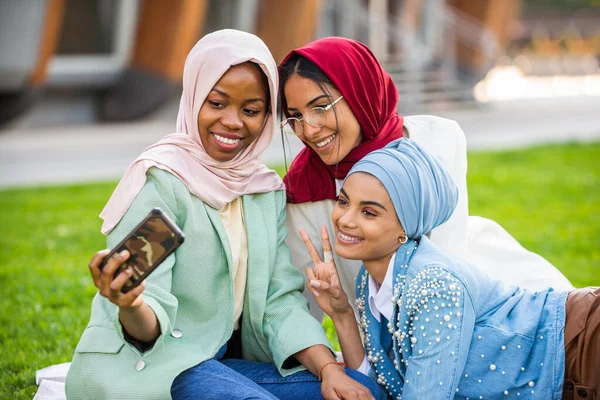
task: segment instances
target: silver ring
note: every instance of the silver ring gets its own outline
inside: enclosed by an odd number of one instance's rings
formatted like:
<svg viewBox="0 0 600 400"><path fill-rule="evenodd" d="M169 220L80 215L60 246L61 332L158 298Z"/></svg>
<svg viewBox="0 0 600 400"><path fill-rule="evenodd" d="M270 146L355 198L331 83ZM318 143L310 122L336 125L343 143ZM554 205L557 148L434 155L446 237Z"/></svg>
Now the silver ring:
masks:
<svg viewBox="0 0 600 400"><path fill-rule="evenodd" d="M329 262L333 261L333 252L331 251L325 251L324 254L324 262Z"/></svg>

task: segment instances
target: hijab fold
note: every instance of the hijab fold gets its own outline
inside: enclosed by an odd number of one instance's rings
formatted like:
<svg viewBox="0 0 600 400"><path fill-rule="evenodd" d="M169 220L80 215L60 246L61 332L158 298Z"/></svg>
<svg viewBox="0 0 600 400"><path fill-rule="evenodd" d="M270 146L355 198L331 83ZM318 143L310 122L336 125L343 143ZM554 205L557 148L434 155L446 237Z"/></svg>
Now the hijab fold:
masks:
<svg viewBox="0 0 600 400"><path fill-rule="evenodd" d="M252 34L236 30L226 29L206 35L193 47L186 59L183 76L183 87L175 133L170 134L146 149L129 167L100 215L104 222L101 229L104 234L110 232L120 221L146 182L146 173L149 168L156 167L167 171L178 177L192 194L213 208L218 209L244 194L260 193L284 189L283 183L277 174L262 164L261 158L271 141L276 128L276 122L272 114L276 108L278 81L277 66L269 50L260 38ZM231 66L249 61L257 63L268 78L271 104L262 132L253 143L229 161L221 162L209 156L201 142L197 122L199 111L210 91Z"/></svg>
<svg viewBox="0 0 600 400"><path fill-rule="evenodd" d="M315 151L308 147L304 148L293 161L287 174L284 179L288 192L288 203L304 203L336 198L335 179L344 179L354 164L371 151L382 148L390 142L402 136L403 119L397 112L399 96L397 88L389 75L382 67L367 46L355 40L337 37L328 37L313 42L303 47L294 50L287 55L282 64L296 54L313 62L327 75L333 84L343 95L360 126L363 137L363 142L336 165L328 166L320 158Z"/></svg>
<svg viewBox="0 0 600 400"><path fill-rule="evenodd" d="M355 164L347 176L357 172L364 172L370 174L376 178L383 184L391 199L399 219L409 239L418 239L422 236L448 220L454 211L458 201L458 187L454 182L449 171L433 156L423 149L415 142L407 138L402 138L391 143L384 148L371 153Z"/></svg>

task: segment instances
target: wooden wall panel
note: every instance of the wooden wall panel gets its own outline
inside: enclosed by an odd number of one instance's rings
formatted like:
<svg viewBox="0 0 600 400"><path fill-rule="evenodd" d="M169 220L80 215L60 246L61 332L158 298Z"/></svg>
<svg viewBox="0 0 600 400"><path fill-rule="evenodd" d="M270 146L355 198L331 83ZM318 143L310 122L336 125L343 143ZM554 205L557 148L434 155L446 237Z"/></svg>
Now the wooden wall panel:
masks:
<svg viewBox="0 0 600 400"><path fill-rule="evenodd" d="M268 46L277 62L281 62L287 53L293 49L304 45L313 40L317 25L321 2L320 0L262 0L260 8L258 26L258 36L262 38Z"/></svg>
<svg viewBox="0 0 600 400"><path fill-rule="evenodd" d="M449 0L449 4L470 15L480 21L483 26L493 32L500 47L506 47L509 41L510 28L511 24L520 14L522 4L522 0ZM458 58L459 62L462 66L476 70L484 67L485 59L481 51L477 51L473 47L458 43L457 48Z"/></svg>
<svg viewBox="0 0 600 400"><path fill-rule="evenodd" d="M185 59L190 50L200 37L208 9L208 0L143 0L135 42L132 65L139 68L144 69L164 77L174 82L180 82L182 77Z"/></svg>
<svg viewBox="0 0 600 400"><path fill-rule="evenodd" d="M46 81L49 63L54 54L57 47L60 36L60 32L65 11L66 0L47 0L44 25L41 31L42 35L38 52L38 56L35 68L32 72L30 79L31 86L37 87L42 85Z"/></svg>

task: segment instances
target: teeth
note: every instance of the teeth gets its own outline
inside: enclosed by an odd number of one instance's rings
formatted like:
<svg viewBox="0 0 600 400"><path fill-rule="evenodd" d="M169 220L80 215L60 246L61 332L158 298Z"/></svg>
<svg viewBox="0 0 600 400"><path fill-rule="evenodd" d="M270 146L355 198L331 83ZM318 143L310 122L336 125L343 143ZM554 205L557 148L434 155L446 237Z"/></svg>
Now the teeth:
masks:
<svg viewBox="0 0 600 400"><path fill-rule="evenodd" d="M217 134L213 135L220 141L226 144L232 145L237 143L242 139L231 139L223 137Z"/></svg>
<svg viewBox="0 0 600 400"><path fill-rule="evenodd" d="M338 235L343 241L352 242L359 242L363 240L358 238L357 238L346 235L340 232Z"/></svg>
<svg viewBox="0 0 600 400"><path fill-rule="evenodd" d="M320 148L328 144L332 141L334 140L336 135L333 135L328 138L320 142L316 143L316 146Z"/></svg>

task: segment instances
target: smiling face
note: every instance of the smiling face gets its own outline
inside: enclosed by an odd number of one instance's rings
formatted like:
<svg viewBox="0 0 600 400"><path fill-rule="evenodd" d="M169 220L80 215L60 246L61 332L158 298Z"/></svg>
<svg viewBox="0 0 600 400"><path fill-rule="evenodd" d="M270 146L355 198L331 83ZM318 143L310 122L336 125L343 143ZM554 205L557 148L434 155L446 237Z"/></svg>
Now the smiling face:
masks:
<svg viewBox="0 0 600 400"><path fill-rule="evenodd" d="M334 248L336 253L344 258L366 261L382 261L389 260L401 244L399 239L404 240L406 235L397 216L391 199L381 182L370 174L357 172L347 177L331 216L336 234Z"/></svg>
<svg viewBox="0 0 600 400"><path fill-rule="evenodd" d="M256 140L262 131L267 114L269 98L268 81L258 65L250 62L246 62L232 67L225 73L212 89L205 100L198 114L198 128L201 141L207 154L217 161L225 162L231 160Z"/></svg>
<svg viewBox="0 0 600 400"><path fill-rule="evenodd" d="M350 109L345 99L341 99L326 113L324 127L314 127L307 123L303 122L303 133L299 137L304 143L315 151L326 165L335 165L347 156L350 151L361 143L362 135L358 121ZM291 117L301 118L305 112L315 107L323 107L327 106L340 97L341 93L334 87L330 85L325 85L329 92L324 91L315 81L293 73L287 80L284 87L284 94L287 105L287 111Z"/></svg>

